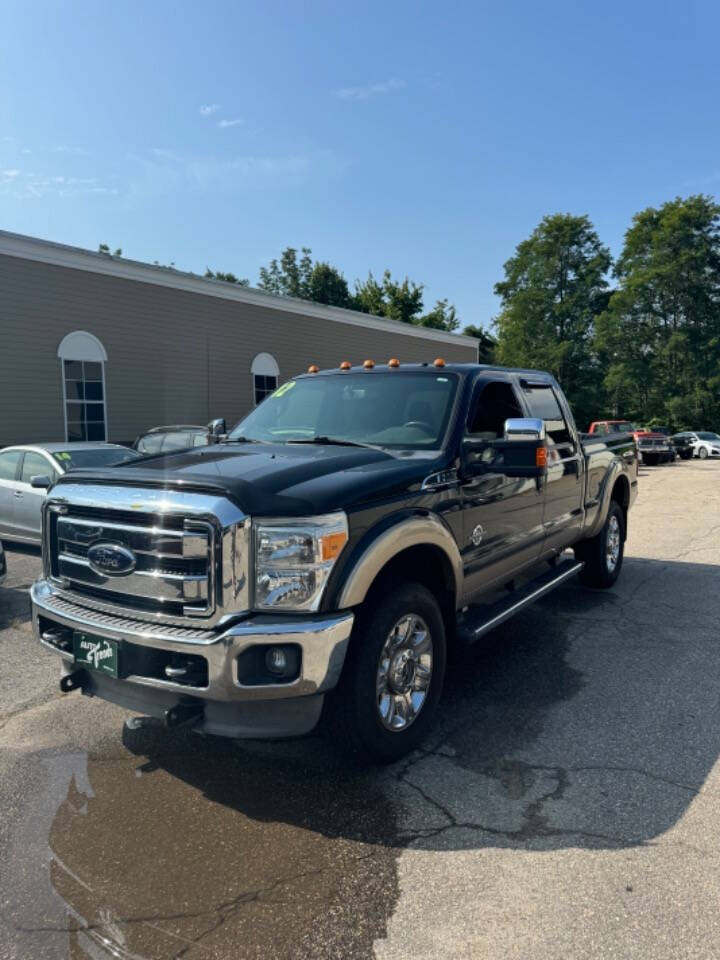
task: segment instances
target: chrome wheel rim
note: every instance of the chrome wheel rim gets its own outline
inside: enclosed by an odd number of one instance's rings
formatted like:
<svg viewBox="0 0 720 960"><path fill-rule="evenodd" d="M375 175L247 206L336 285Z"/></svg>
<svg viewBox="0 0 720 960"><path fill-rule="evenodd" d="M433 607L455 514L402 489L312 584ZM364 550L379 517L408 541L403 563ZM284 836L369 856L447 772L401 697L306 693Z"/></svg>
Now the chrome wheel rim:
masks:
<svg viewBox="0 0 720 960"><path fill-rule="evenodd" d="M408 728L416 719L426 701L432 677L433 659L433 647L431 634L424 620L416 614L408 614L399 619L386 638L379 658L376 680L376 701L379 718L386 729L395 732L400 732Z"/></svg>
<svg viewBox="0 0 720 960"><path fill-rule="evenodd" d="M608 524L608 532L606 544L606 560L608 571L612 573L617 566L619 560L621 547L621 532L619 520L616 515L612 515L609 519Z"/></svg>

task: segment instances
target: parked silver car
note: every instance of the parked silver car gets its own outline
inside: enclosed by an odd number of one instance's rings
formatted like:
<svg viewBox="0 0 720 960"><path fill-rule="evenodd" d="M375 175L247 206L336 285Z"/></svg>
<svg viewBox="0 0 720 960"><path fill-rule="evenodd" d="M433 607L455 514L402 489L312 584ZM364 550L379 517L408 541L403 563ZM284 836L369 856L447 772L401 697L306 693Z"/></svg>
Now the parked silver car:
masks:
<svg viewBox="0 0 720 960"><path fill-rule="evenodd" d="M4 553L2 541L0 541L0 585L4 581L7 573L7 563L6 558Z"/></svg>
<svg viewBox="0 0 720 960"><path fill-rule="evenodd" d="M39 544L41 540L41 507L48 487L61 475L74 468L113 466L139 457L136 452L120 445L108 443L75 442L6 447L0 451L0 538L11 541Z"/></svg>

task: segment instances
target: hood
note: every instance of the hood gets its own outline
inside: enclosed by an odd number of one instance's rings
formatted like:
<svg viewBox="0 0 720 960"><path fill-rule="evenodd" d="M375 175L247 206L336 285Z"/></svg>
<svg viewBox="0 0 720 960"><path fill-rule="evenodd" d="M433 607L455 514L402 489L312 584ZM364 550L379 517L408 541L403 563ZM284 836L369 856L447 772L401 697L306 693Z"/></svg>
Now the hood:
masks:
<svg viewBox="0 0 720 960"><path fill-rule="evenodd" d="M146 486L204 492L220 493L233 501L248 515L299 516L349 508L380 496L401 493L421 484L424 477L438 468L438 458L425 452L406 451L388 452L371 448L293 444L268 444L225 443L170 454L142 458L112 468L76 470L58 480L56 487L80 481L117 485Z"/></svg>

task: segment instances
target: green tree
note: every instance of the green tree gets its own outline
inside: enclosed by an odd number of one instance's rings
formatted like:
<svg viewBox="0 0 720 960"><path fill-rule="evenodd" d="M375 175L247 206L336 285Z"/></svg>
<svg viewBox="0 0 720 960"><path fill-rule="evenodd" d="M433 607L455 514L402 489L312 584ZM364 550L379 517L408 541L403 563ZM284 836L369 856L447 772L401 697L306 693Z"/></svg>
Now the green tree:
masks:
<svg viewBox="0 0 720 960"><path fill-rule="evenodd" d="M348 307L350 303L350 295L347 282L342 274L328 263L322 262L316 262L313 266L308 282L308 299L320 303L341 307Z"/></svg>
<svg viewBox="0 0 720 960"><path fill-rule="evenodd" d="M435 307L416 321L419 325L445 331L452 332L458 328L459 322L454 305L450 304L447 299L437 301Z"/></svg>
<svg viewBox="0 0 720 960"><path fill-rule="evenodd" d="M497 346L497 340L482 327L475 325L468 325L462 331L463 335L474 337L478 339L478 363L491 364L495 363L495 353Z"/></svg>
<svg viewBox="0 0 720 960"><path fill-rule="evenodd" d="M260 288L276 295L288 296L346 308L350 303L350 295L347 283L341 272L327 262L313 262L311 248L301 248L299 259L297 249L288 246L283 252L279 260L273 259L268 266L260 269Z"/></svg>
<svg viewBox="0 0 720 960"><path fill-rule="evenodd" d="M625 237L623 250L614 270L619 284L598 324L597 345L607 367L605 382L614 411L642 421L654 418L677 427L720 428L720 206L709 196L698 195L667 202L657 209L650 207L635 215Z"/></svg>
<svg viewBox="0 0 720 960"><path fill-rule="evenodd" d="M370 272L366 282L357 281L354 301L356 308L364 312L372 313L405 323L418 323L423 304L423 286L410 281L407 277L401 282L393 280L390 270L385 270L380 284Z"/></svg>
<svg viewBox="0 0 720 960"><path fill-rule="evenodd" d="M551 371L560 382L572 405L581 428L594 416L602 403L601 376L598 358L593 348L596 318L606 304L608 284L606 276L611 264L610 252L601 242L588 217L565 214L547 215L529 237L517 246L515 254L504 265L505 279L495 285L495 292L501 299L501 311L494 322L497 333L497 361L506 365L534 367Z"/></svg>
<svg viewBox="0 0 720 960"><path fill-rule="evenodd" d="M104 254L118 257L122 257L122 248L116 248L112 253L109 245L102 243L98 244L98 252Z"/></svg>
<svg viewBox="0 0 720 960"><path fill-rule="evenodd" d="M231 272L213 271L209 268L206 267L205 278L214 279L223 281L241 286L249 286L249 280L245 278L238 278Z"/></svg>
<svg viewBox="0 0 720 960"><path fill-rule="evenodd" d="M310 299L310 280L313 268L310 248L302 248L300 259L296 248L288 247L282 252L279 263L277 259L271 260L269 267L260 267L260 276L259 287L272 294L288 296L304 299Z"/></svg>

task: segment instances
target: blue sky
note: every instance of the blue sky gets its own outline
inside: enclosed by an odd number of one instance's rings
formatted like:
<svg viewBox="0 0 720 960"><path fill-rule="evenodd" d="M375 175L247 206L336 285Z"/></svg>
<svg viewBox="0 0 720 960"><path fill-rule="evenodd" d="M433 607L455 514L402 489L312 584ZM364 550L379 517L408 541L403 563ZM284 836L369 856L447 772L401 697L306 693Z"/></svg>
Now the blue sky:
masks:
<svg viewBox="0 0 720 960"><path fill-rule="evenodd" d="M462 323L488 323L498 307L492 289L514 248L547 212L587 213L615 253L634 211L691 192L714 192L720 185L717 38L720 32L720 6L712 2L491 3L196 2L0 2L0 228L92 248L105 241L131 257L203 272L207 265L257 280L258 268L288 245L311 247L315 256L338 265L349 281L386 268L426 284L426 306L444 296L456 303Z"/></svg>

